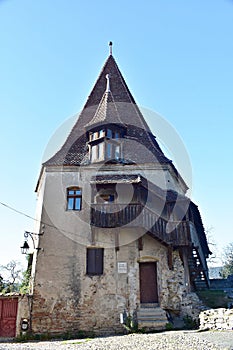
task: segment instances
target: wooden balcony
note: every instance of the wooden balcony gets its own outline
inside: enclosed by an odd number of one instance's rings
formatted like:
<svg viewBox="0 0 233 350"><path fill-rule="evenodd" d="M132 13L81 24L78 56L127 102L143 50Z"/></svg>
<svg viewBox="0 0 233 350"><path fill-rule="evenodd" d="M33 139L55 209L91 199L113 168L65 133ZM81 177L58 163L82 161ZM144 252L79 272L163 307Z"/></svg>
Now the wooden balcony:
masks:
<svg viewBox="0 0 233 350"><path fill-rule="evenodd" d="M143 227L151 236L168 245L179 246L184 246L191 245L189 230L189 225L185 222L177 223L177 224L172 232L167 232L167 221L147 207L140 204L128 204L109 203L105 204L91 204L91 225L98 227L108 228L125 227Z"/></svg>
<svg viewBox="0 0 233 350"><path fill-rule="evenodd" d="M135 228L142 227L150 235L164 244L175 248L186 247L189 252L189 264L191 279L195 285L202 283L208 287L209 283L208 270L206 262L195 226L191 221L172 222L168 222L149 208L139 203L129 204L108 203L106 204L91 204L91 225L96 227L109 228L125 227L130 228Z"/></svg>

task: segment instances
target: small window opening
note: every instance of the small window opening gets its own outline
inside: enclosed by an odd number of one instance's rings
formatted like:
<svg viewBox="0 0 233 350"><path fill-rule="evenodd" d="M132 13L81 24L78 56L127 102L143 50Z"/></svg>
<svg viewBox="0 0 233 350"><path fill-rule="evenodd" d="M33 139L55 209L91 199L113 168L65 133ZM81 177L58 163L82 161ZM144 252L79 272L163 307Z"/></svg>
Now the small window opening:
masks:
<svg viewBox="0 0 233 350"><path fill-rule="evenodd" d="M72 188L68 188L67 191L67 209L70 210L81 210L82 202L82 189L78 187L74 187Z"/></svg>
<svg viewBox="0 0 233 350"><path fill-rule="evenodd" d="M102 248L87 248L87 254L86 267L86 271L87 275L102 275L103 273L103 267L104 253L104 249Z"/></svg>

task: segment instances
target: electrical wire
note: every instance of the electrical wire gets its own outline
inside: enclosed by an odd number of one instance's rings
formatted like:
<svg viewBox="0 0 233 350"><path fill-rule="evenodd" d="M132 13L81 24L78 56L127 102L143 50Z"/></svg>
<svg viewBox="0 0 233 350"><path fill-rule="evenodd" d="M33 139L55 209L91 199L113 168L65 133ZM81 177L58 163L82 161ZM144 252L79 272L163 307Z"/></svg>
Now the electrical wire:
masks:
<svg viewBox="0 0 233 350"><path fill-rule="evenodd" d="M43 225L53 228L57 230L62 231L66 233L73 233L74 235L74 232L63 230L65 229L60 229L57 227L51 224L47 223L44 222L29 215L19 210L18 210L11 206L5 203L1 202L0 201L0 205L1 205L13 211L30 219L34 221L38 222Z"/></svg>
<svg viewBox="0 0 233 350"><path fill-rule="evenodd" d="M23 213L23 212L16 209L5 203L1 202L0 201L0 205L1 205L17 213L22 215L35 221L40 221L36 219L27 214Z"/></svg>
<svg viewBox="0 0 233 350"><path fill-rule="evenodd" d="M7 204L0 201L0 205L4 206L6 208L17 213L30 219L41 224L52 228L59 231L60 232L62 232L66 234L71 234L77 236L75 237L79 236L82 240L83 238L83 236L82 236L76 232L69 231L55 226L51 224L44 222L29 215ZM106 244L105 243L107 242L100 241L100 243Z"/></svg>

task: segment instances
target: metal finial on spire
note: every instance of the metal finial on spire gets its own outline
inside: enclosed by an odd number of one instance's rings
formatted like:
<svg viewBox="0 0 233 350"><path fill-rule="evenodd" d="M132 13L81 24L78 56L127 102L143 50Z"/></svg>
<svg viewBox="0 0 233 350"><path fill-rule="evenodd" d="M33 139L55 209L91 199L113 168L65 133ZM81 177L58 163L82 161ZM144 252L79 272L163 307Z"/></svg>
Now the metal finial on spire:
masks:
<svg viewBox="0 0 233 350"><path fill-rule="evenodd" d="M109 43L110 55L112 55L112 46L113 44L111 40Z"/></svg>
<svg viewBox="0 0 233 350"><path fill-rule="evenodd" d="M107 83L106 88L106 92L110 92L110 74L106 74Z"/></svg>

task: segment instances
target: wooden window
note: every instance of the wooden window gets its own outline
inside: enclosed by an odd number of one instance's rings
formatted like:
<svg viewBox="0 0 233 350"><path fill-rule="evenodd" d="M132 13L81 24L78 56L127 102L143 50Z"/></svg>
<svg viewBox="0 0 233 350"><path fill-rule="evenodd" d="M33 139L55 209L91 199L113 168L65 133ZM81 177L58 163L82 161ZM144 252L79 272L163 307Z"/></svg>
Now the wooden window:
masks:
<svg viewBox="0 0 233 350"><path fill-rule="evenodd" d="M104 143L102 142L96 145L93 145L91 149L91 161L93 162L99 160L103 160L104 158Z"/></svg>
<svg viewBox="0 0 233 350"><path fill-rule="evenodd" d="M107 136L108 138L112 138L112 130L111 129L107 129Z"/></svg>
<svg viewBox="0 0 233 350"><path fill-rule="evenodd" d="M97 160L98 154L98 145L94 145L93 147L92 145L91 154L91 161L93 161Z"/></svg>
<svg viewBox="0 0 233 350"><path fill-rule="evenodd" d="M112 155L112 145L109 143L107 143L107 149L106 153L107 159L111 159Z"/></svg>
<svg viewBox="0 0 233 350"><path fill-rule="evenodd" d="M102 141L99 145L98 153L98 157L100 160L104 158L104 144Z"/></svg>
<svg viewBox="0 0 233 350"><path fill-rule="evenodd" d="M97 131L93 133L93 140L95 140L99 138L99 132Z"/></svg>
<svg viewBox="0 0 233 350"><path fill-rule="evenodd" d="M78 187L67 188L67 210L81 210L82 202L82 189Z"/></svg>
<svg viewBox="0 0 233 350"><path fill-rule="evenodd" d="M104 249L102 248L87 248L87 254L86 267L86 271L87 275L102 275L103 273L103 265Z"/></svg>
<svg viewBox="0 0 233 350"><path fill-rule="evenodd" d="M119 159L120 157L120 145L118 144L108 142L107 145L106 154L106 158L109 159Z"/></svg>
<svg viewBox="0 0 233 350"><path fill-rule="evenodd" d="M115 147L115 159L119 159L120 157L120 146L118 145L116 146Z"/></svg>

